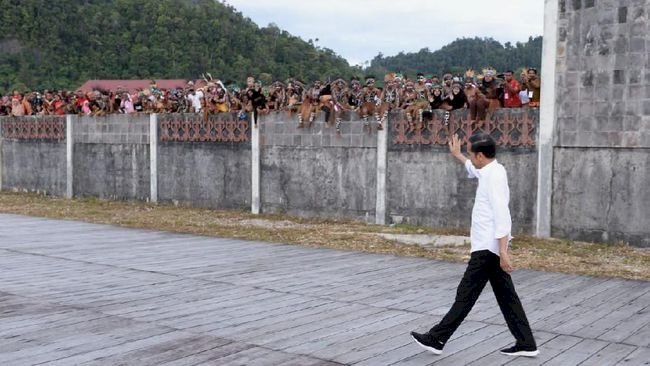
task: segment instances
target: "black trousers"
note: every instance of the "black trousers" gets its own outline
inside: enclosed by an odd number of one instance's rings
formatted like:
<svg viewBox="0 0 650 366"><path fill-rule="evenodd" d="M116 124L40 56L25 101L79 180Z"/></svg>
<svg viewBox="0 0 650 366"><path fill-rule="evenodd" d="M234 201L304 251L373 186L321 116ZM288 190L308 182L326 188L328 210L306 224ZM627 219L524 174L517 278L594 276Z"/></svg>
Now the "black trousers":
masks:
<svg viewBox="0 0 650 366"><path fill-rule="evenodd" d="M472 252L468 266L458 287L455 301L448 313L444 316L440 323L435 326L428 333L445 344L471 310L488 281L489 281L496 297L498 304L510 331L516 339L518 345L530 347L536 347L535 341L522 305L516 291L510 275L501 269L499 256L487 250Z"/></svg>

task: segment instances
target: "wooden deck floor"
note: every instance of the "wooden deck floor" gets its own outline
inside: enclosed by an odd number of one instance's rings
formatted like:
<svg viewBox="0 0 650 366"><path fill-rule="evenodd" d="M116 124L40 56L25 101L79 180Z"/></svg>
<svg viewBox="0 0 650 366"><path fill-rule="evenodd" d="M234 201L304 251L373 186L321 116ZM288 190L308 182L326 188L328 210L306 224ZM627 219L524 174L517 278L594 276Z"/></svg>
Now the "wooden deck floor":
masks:
<svg viewBox="0 0 650 366"><path fill-rule="evenodd" d="M471 314L438 357L424 352L410 340L409 331L429 329L449 308L465 266L461 264L287 245L183 235L11 215L0 215L0 365L285 365L308 366L347 365L576 365L650 365L650 283L518 270L513 276L541 349L537 359L509 358L498 353L499 349L513 343L488 285Z"/></svg>

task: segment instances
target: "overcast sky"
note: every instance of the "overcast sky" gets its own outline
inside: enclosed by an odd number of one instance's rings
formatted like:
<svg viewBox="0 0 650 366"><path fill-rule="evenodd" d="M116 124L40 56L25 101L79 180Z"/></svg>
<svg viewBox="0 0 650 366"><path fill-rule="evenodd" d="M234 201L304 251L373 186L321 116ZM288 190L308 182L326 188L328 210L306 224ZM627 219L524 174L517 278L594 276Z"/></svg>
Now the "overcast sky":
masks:
<svg viewBox="0 0 650 366"><path fill-rule="evenodd" d="M426 47L433 51L460 37L491 37L503 43L525 41L531 36L543 35L544 0L331 0L317 1L311 0L227 0L227 2L262 27L275 22L280 28L304 39L318 39L317 46L330 48L354 65L369 61L381 52L387 57L401 52L416 52Z"/></svg>

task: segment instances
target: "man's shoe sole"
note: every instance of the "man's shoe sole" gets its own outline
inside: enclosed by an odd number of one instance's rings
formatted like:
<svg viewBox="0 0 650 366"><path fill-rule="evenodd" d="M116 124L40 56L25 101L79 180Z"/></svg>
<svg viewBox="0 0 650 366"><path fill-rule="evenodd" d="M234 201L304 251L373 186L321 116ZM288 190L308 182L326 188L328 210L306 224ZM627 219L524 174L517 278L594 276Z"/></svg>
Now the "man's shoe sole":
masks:
<svg viewBox="0 0 650 366"><path fill-rule="evenodd" d="M537 350L533 351L520 351L512 353L501 352L502 354L510 356L517 356L530 357L534 357L538 356L539 352L540 351Z"/></svg>
<svg viewBox="0 0 650 366"><path fill-rule="evenodd" d="M442 350L439 350L429 346L423 344L418 341L415 337L411 336L412 338L415 342L417 344L421 347L430 352L434 354L439 355L442 353Z"/></svg>

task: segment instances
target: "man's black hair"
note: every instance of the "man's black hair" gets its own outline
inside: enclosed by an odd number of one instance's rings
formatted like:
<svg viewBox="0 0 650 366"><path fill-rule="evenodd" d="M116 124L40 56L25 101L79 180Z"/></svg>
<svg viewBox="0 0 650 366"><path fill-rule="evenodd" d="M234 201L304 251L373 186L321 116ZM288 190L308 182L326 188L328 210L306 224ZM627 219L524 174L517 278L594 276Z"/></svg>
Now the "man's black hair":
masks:
<svg viewBox="0 0 650 366"><path fill-rule="evenodd" d="M471 145L470 149L474 154L482 153L486 158L491 159L496 156L496 143L494 139L489 135L485 133L481 132L477 132L470 137L469 141Z"/></svg>
<svg viewBox="0 0 650 366"><path fill-rule="evenodd" d="M507 70L503 73L505 74L508 73L513 74L515 73L511 70Z"/></svg>

